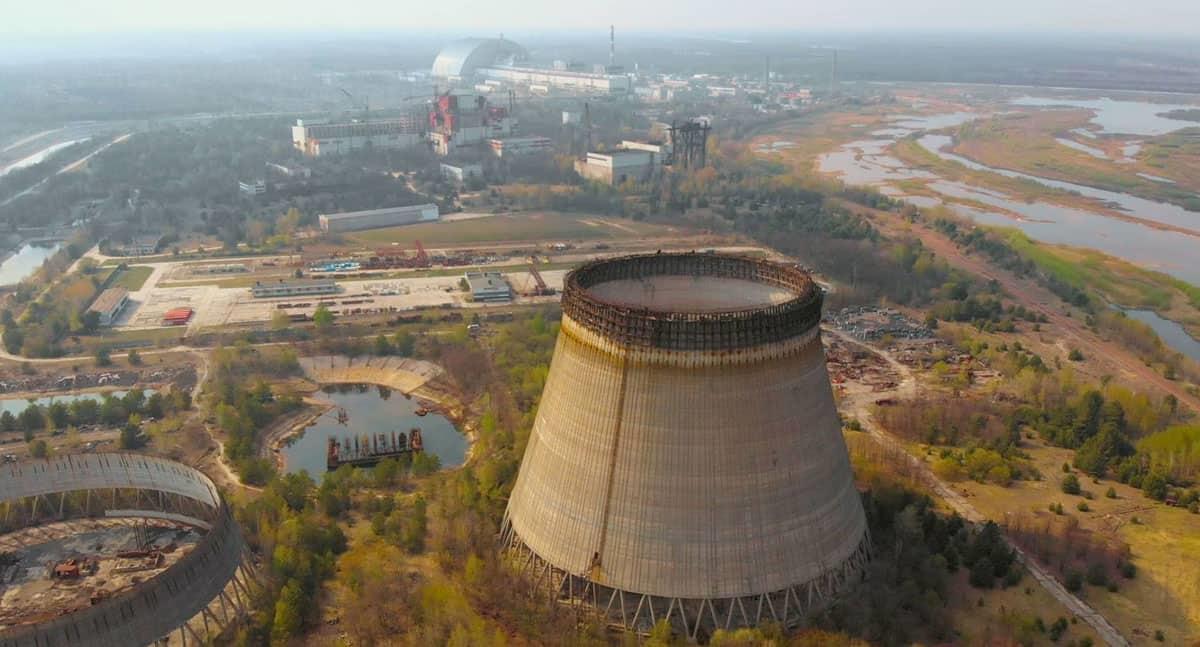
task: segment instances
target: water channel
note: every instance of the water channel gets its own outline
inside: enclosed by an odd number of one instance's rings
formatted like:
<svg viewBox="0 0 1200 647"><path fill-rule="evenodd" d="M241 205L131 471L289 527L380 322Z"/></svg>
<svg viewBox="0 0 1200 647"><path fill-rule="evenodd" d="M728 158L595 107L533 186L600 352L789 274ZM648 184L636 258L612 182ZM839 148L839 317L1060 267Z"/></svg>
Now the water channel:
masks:
<svg viewBox="0 0 1200 647"><path fill-rule="evenodd" d="M1183 326L1178 323L1162 317L1153 311L1128 309L1123 311L1127 316L1147 324L1156 332L1165 345L1200 363L1200 341L1190 335Z"/></svg>
<svg viewBox="0 0 1200 647"><path fill-rule="evenodd" d="M44 408L56 402L68 405L77 400L88 400L101 401L105 395L110 395L115 398L122 398L128 393L127 389L108 392L92 392L76 394L68 394L48 396L33 398L16 398L0 399L0 413L8 412L15 416L20 414L32 403ZM146 398L155 393L155 389L143 389Z"/></svg>
<svg viewBox="0 0 1200 647"><path fill-rule="evenodd" d="M338 424L335 409L320 417L300 435L291 439L281 450L286 462L286 472L293 473L305 470L317 481L326 473L326 454L329 437L343 439L354 436L369 436L377 433L406 432L415 427L421 430L426 452L437 456L443 468L460 466L465 459L468 442L450 420L433 411L422 417L417 415L418 403L399 392L384 387L371 385L338 385L323 387L321 397L337 407L344 408L348 416L346 424Z"/></svg>
<svg viewBox="0 0 1200 647"><path fill-rule="evenodd" d="M946 160L955 162L972 169L993 172L1007 177L1029 180L1045 186L1079 194L1108 204L1135 217L1191 230L1200 236L1200 213L1187 210L1176 205L1158 202L1123 193L1114 192L1074 183L1046 178L1006 169L988 166L962 156L944 151L954 142L950 135L928 134L920 137L918 141L922 147Z"/></svg>
<svg viewBox="0 0 1200 647"><path fill-rule="evenodd" d="M41 266L43 262L60 249L61 245L56 243L48 244L26 244L0 264L0 285L14 285L29 276Z"/></svg>

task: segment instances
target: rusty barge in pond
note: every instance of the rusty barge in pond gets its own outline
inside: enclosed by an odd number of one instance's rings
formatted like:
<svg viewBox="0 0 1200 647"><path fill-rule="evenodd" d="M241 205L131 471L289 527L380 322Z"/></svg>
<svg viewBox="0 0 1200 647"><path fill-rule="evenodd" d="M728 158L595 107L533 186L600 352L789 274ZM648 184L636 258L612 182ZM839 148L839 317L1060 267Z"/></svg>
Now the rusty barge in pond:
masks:
<svg viewBox="0 0 1200 647"><path fill-rule="evenodd" d="M354 467L371 467L388 458L398 458L423 451L423 441L420 429L412 428L409 432L395 431L389 433L377 433L373 435L349 436L342 439L332 436L328 439L327 452L327 470L333 471L344 465L350 465Z"/></svg>

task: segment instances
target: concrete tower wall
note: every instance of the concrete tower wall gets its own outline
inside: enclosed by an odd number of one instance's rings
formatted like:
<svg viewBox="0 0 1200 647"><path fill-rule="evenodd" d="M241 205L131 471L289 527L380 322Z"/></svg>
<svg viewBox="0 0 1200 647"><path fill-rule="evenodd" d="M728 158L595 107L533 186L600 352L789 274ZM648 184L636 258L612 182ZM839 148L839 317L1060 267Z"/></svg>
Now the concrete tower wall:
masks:
<svg viewBox="0 0 1200 647"><path fill-rule="evenodd" d="M513 528L531 550L554 565L611 587L666 597L727 598L773 591L813 579L851 556L865 533L865 520L854 484L816 331L776 356L728 363L693 352L650 358L644 353L612 354L598 347L592 335L567 319L562 327L540 409L509 508Z"/></svg>
<svg viewBox="0 0 1200 647"><path fill-rule="evenodd" d="M795 269L756 260L697 254L663 254L591 263L567 276L562 325L541 403L506 515L503 538L520 553L560 575L560 596L588 597L611 613L620 603L622 624L636 628L647 604L652 625L655 613L677 614L692 636L703 626L747 625L771 618L789 624L827 598L861 565L868 548L866 520L854 483L826 369L819 333L821 294L806 275Z"/></svg>

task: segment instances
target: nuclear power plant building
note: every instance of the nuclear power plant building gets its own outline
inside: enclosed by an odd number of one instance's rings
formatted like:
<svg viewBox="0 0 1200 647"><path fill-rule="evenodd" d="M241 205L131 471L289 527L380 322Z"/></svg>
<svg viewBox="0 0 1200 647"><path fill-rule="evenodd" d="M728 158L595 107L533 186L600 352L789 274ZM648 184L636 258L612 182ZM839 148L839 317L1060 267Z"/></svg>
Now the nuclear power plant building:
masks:
<svg viewBox="0 0 1200 647"><path fill-rule="evenodd" d="M522 85L544 86L574 91L605 94L625 94L631 92L631 81L627 75L611 73L607 70L589 72L578 70L535 67L529 64L527 50L511 40L491 38L469 38L448 43L438 54L431 68L431 77L456 81L475 80L490 80Z"/></svg>
<svg viewBox="0 0 1200 647"><path fill-rule="evenodd" d="M540 407L505 515L500 541L512 558L562 601L592 608L610 623L643 633L664 618L690 637L702 639L716 630L773 622L793 628L859 576L869 556L869 536L825 366L819 328L823 293L803 270L762 260L713 254L650 254L591 262L571 272L565 280L561 328Z"/></svg>

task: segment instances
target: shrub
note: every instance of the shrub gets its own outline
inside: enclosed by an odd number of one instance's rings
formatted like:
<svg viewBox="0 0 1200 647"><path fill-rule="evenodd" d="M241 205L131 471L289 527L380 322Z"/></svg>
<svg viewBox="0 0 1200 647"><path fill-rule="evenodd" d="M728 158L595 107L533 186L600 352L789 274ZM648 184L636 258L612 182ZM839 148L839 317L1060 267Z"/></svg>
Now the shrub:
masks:
<svg viewBox="0 0 1200 647"><path fill-rule="evenodd" d="M1154 638L1157 642L1165 642L1165 633L1160 629L1155 631Z"/></svg>
<svg viewBox="0 0 1200 647"><path fill-rule="evenodd" d="M1050 626L1048 634L1051 641L1057 642L1061 636L1065 633L1068 627L1068 623L1066 619L1062 617L1060 617Z"/></svg>
<svg viewBox="0 0 1200 647"><path fill-rule="evenodd" d="M1078 362L1084 359L1082 352L1077 349L1071 349L1068 355L1068 360Z"/></svg>
<svg viewBox="0 0 1200 647"><path fill-rule="evenodd" d="M1014 566L1015 567L1010 567L1003 577L1003 587L1006 588L1017 585L1022 580L1022 573L1020 569Z"/></svg>
<svg viewBox="0 0 1200 647"><path fill-rule="evenodd" d="M1168 482L1166 476L1160 472L1152 472L1143 479L1142 486L1142 490L1146 496L1155 500L1161 501L1165 499L1168 493Z"/></svg>
<svg viewBox="0 0 1200 647"><path fill-rule="evenodd" d="M1102 586L1106 585L1108 581L1107 572L1103 564L1098 562L1090 563L1087 570L1087 582L1094 586Z"/></svg>
<svg viewBox="0 0 1200 647"><path fill-rule="evenodd" d="M1110 499L1117 499L1117 494L1114 487L1110 486L1106 491L1105 496Z"/></svg>
<svg viewBox="0 0 1200 647"><path fill-rule="evenodd" d="M1081 491L1081 487L1078 478L1073 474L1069 474L1063 478L1061 484L1061 489L1064 493L1072 495L1079 495Z"/></svg>
<svg viewBox="0 0 1200 647"><path fill-rule="evenodd" d="M1064 584L1067 589L1072 592L1077 592L1082 588L1083 582L1083 576L1077 571L1071 570L1066 573Z"/></svg>
<svg viewBox="0 0 1200 647"><path fill-rule="evenodd" d="M985 557L977 560L970 570L969 581L972 586L979 588L993 588L995 579L994 566L989 558Z"/></svg>
<svg viewBox="0 0 1200 647"><path fill-rule="evenodd" d="M1086 501L1081 501L1076 506L1077 510L1081 512L1086 512L1090 511L1090 508Z"/></svg>
<svg viewBox="0 0 1200 647"><path fill-rule="evenodd" d="M1126 579L1133 579L1136 575L1137 570L1135 565L1130 562L1124 562L1119 565L1120 574Z"/></svg>

